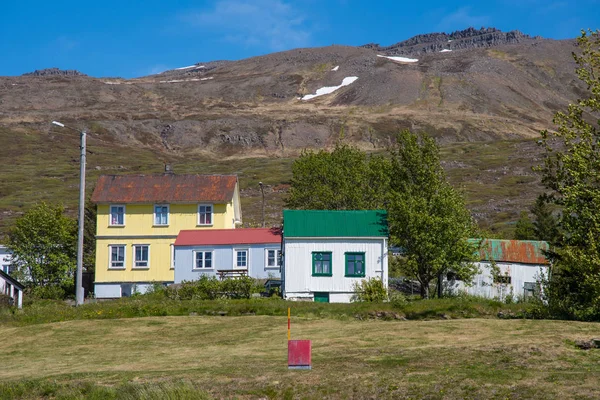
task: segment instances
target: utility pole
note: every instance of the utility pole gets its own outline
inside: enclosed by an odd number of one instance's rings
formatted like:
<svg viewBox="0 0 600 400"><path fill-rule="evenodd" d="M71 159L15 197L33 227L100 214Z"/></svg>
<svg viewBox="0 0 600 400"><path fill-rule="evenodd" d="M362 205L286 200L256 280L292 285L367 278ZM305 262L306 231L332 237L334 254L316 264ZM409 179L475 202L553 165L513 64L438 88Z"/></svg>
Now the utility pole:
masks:
<svg viewBox="0 0 600 400"><path fill-rule="evenodd" d="M78 306L84 304L84 292L82 284L83 256L84 231L85 205L85 182L86 160L86 130L79 130L69 127L57 121L52 121L52 124L79 132L80 134L80 174L79 197L79 210L78 233L77 263L76 272L76 305Z"/></svg>
<svg viewBox="0 0 600 400"><path fill-rule="evenodd" d="M260 190L261 188L262 200L262 226L264 229L265 225L265 203L264 190L264 186L262 182L259 182Z"/></svg>

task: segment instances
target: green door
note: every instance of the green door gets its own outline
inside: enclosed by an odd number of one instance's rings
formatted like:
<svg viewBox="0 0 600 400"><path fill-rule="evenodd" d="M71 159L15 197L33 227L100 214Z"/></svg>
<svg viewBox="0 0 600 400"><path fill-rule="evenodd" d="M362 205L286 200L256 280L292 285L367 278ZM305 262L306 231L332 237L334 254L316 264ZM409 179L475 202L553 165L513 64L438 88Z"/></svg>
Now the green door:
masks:
<svg viewBox="0 0 600 400"><path fill-rule="evenodd" d="M329 293L327 292L315 292L314 295L314 302L322 302L329 303Z"/></svg>

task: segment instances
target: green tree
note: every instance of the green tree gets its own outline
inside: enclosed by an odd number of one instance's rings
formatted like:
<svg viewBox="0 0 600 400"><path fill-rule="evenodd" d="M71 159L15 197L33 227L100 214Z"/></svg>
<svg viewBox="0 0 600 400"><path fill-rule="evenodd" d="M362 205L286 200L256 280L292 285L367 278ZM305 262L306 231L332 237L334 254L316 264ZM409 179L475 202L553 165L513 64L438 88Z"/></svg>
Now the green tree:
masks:
<svg viewBox="0 0 600 400"><path fill-rule="evenodd" d="M543 131L541 143L545 151L542 168L543 182L551 192L552 199L562 210L560 223L562 235L559 246L555 251L553 268L547 290L549 309L558 316L588 320L600 318L600 136L598 116L600 112L600 31L583 31L578 40L578 53L572 53L577 65L576 73L588 90L588 96L569 105L566 111L557 113L552 121L557 125L557 131Z"/></svg>
<svg viewBox="0 0 600 400"><path fill-rule="evenodd" d="M531 220L527 211L522 211L519 219L516 224L514 235L514 239L519 240L536 240L537 238L534 224Z"/></svg>
<svg viewBox="0 0 600 400"><path fill-rule="evenodd" d="M438 295L441 295L442 277L451 270L461 279L470 280L477 272L477 268L474 264L476 247L467 240L477 236L476 226L465 204L463 196L448 183L439 158L439 148L433 139L424 134L414 134L406 130L398 133L396 146L390 150L392 159L390 172L391 180L391 199L389 207L389 219L391 242L403 248L403 270L410 276L418 280L421 286L421 297L426 298L430 297L429 289L431 282L437 279L438 285Z"/></svg>
<svg viewBox="0 0 600 400"><path fill-rule="evenodd" d="M380 208L385 202L386 193L382 189L389 186L389 176L386 172L390 161L381 156L368 156L358 149L347 145L338 145L331 153L324 150L317 152L307 150L293 163L292 170L291 188L286 203L287 207L297 209L324 209L335 210Z"/></svg>
<svg viewBox="0 0 600 400"><path fill-rule="evenodd" d="M83 260L83 266L86 272L94 272L95 268L96 233L97 215L97 208L95 204L90 201L88 201L85 206L84 215L84 237Z"/></svg>
<svg viewBox="0 0 600 400"><path fill-rule="evenodd" d="M553 214L551 209L545 196L539 196L531 209L531 211L534 216L533 226L535 239L540 240L544 240L554 244L558 243L559 237L559 233L558 220Z"/></svg>
<svg viewBox="0 0 600 400"><path fill-rule="evenodd" d="M41 203L28 211L18 219L8 234L7 246L12 252L11 267L15 268L15 276L34 289L39 289L39 293L62 293L61 289L71 289L74 285L73 279L76 261L76 222L65 215L63 207Z"/></svg>

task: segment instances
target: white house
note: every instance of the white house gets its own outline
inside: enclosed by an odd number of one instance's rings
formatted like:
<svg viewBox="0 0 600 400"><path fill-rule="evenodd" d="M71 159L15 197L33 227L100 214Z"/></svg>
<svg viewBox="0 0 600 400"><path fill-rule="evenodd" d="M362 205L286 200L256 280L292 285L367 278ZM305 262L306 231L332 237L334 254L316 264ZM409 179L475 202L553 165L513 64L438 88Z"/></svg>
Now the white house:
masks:
<svg viewBox="0 0 600 400"><path fill-rule="evenodd" d="M245 229L181 230L174 244L175 260L174 283L199 279L202 275L222 277L249 276L255 278L280 278L281 240L281 230L277 228L249 228Z"/></svg>
<svg viewBox="0 0 600 400"><path fill-rule="evenodd" d="M388 238L387 211L381 210L336 211L313 210L283 210L283 249L282 286L284 298L294 300L301 300L323 302L350 302L355 284L366 278L380 278L387 289L388 281Z"/></svg>
<svg viewBox="0 0 600 400"><path fill-rule="evenodd" d="M0 270L0 293L10 296L14 300L14 304L19 308L22 308L23 294L24 286L16 280L2 270Z"/></svg>
<svg viewBox="0 0 600 400"><path fill-rule="evenodd" d="M0 271L2 271L8 274L9 273L9 269L11 253L5 246L0 245Z"/></svg>
<svg viewBox="0 0 600 400"><path fill-rule="evenodd" d="M480 271L469 285L464 282L453 279L452 273L448 277L448 286L451 291L457 293L461 292L473 295L504 300L507 296L526 297L534 295L539 289L540 278L548 276L549 263L544 252L550 249L548 243L543 241L532 241L484 239L479 252L480 261L476 263Z"/></svg>

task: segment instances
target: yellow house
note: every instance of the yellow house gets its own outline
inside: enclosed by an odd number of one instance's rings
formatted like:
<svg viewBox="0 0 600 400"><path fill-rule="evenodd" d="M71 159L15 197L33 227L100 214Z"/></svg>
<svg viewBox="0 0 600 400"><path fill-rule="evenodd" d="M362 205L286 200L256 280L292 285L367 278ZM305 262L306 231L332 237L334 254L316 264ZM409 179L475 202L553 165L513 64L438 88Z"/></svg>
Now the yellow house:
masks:
<svg viewBox="0 0 600 400"><path fill-rule="evenodd" d="M174 283L174 242L181 229L234 229L241 221L241 211L237 176L215 175L185 175L163 174L159 175L106 175L100 176L91 199L97 206L96 259L95 272L95 294L97 298L115 298L130 295L135 292L143 293L154 283Z"/></svg>

